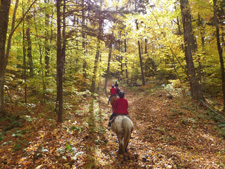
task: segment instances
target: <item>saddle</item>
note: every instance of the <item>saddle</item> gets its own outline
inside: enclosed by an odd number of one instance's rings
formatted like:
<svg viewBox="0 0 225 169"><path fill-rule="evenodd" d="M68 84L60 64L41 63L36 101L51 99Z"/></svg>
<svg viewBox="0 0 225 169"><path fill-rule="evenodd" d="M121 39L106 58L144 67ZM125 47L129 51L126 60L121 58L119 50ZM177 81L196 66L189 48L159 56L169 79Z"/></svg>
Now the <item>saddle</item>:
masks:
<svg viewBox="0 0 225 169"><path fill-rule="evenodd" d="M109 122L113 123L117 116L123 115L121 116L126 116L130 119L131 119L129 115L121 114L116 114Z"/></svg>

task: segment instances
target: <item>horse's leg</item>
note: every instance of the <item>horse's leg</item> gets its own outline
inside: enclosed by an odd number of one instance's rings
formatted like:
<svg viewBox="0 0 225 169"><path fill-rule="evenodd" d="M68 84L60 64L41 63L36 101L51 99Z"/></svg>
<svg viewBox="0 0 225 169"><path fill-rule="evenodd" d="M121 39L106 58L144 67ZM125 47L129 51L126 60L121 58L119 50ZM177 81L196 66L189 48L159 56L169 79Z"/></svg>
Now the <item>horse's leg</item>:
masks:
<svg viewBox="0 0 225 169"><path fill-rule="evenodd" d="M124 131L124 142L123 149L123 153L127 152L127 149L131 135L133 128L132 123L130 123L130 119L126 118L124 120L123 118L122 124Z"/></svg>
<svg viewBox="0 0 225 169"><path fill-rule="evenodd" d="M128 152L128 149L127 148L129 144L129 140L125 146L124 144L125 148L124 146L125 152ZM131 134L133 130L133 127L131 130L130 136L131 138Z"/></svg>
<svg viewBox="0 0 225 169"><path fill-rule="evenodd" d="M123 152L123 141L121 140L123 140L121 135L117 135L117 136L119 143L119 154L122 154Z"/></svg>

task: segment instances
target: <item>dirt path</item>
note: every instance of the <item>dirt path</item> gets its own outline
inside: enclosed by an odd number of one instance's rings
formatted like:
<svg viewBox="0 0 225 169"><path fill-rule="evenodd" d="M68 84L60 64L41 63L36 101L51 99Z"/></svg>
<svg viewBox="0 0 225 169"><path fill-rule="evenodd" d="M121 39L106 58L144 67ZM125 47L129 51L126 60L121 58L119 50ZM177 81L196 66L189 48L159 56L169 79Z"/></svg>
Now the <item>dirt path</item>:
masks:
<svg viewBox="0 0 225 169"><path fill-rule="evenodd" d="M121 156L116 153L118 149L118 143L116 143L117 138L113 132L109 131L107 135L108 142L106 150L110 152L107 159L108 166L115 168L223 168L225 163L224 154L224 142L218 135L215 129L215 123L204 118L204 110L195 110L194 105L180 97L174 97L173 99L169 99L166 97L167 93L161 89L151 95L143 92L133 92L126 88L122 88L125 92L125 96L129 103L129 111L135 126L129 146L129 151L127 155L131 159L127 161L123 161ZM111 108L110 106L101 105L104 112L110 112ZM108 120L107 122L108 115L106 115L104 125L107 126Z"/></svg>

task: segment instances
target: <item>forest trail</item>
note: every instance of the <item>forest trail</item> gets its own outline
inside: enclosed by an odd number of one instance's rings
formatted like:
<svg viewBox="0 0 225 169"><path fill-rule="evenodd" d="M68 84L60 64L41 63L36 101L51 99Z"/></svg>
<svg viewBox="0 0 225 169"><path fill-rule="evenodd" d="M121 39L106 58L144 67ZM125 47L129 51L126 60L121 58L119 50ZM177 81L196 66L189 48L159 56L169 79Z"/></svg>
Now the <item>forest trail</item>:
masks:
<svg viewBox="0 0 225 169"><path fill-rule="evenodd" d="M216 169L225 167L225 146L224 141L218 133L217 128L217 123L210 118L210 112L194 105L188 97L184 98L181 96L174 94L172 99L167 98L167 93L164 89L146 85L145 87L130 87L120 86L125 92L125 97L128 101L130 115L134 123L135 128L128 146L127 161L123 160L122 155L117 154L118 146L116 135L113 132L106 129L111 111L111 106L107 104L108 95L102 92L94 98L87 93L78 97L67 96L65 105L66 111L63 124L57 124L51 111L47 111L46 107L38 106L29 109L30 115L27 121L23 120L24 126L19 126L5 132L4 140L0 142L0 154L2 155L0 160L1 168L33 168L37 169L44 168L100 168L109 168L116 169L127 168L131 169L142 168L163 168L167 169L202 168ZM0 122L1 126L8 125ZM25 110L19 112L27 113ZM29 116L21 115L24 118Z"/></svg>
<svg viewBox="0 0 225 169"><path fill-rule="evenodd" d="M167 98L167 92L163 89L157 90L154 92L147 92L140 87L133 91L128 88L120 88L125 91L125 97L129 103L129 110L131 118L134 123L135 129L132 134L132 138L128 147L129 151L127 156L131 159L125 162L119 155L114 154L118 147L117 143L115 143L117 139L115 134L110 131L108 137L108 145L113 153L109 159L109 163L111 163L112 168L216 168L224 168L224 141L220 139L215 128L215 121L205 119L205 110L200 110L186 98L180 96L176 96L172 98ZM111 112L111 107L109 105L108 112ZM103 105L104 112L107 108ZM105 124L106 127L108 120Z"/></svg>

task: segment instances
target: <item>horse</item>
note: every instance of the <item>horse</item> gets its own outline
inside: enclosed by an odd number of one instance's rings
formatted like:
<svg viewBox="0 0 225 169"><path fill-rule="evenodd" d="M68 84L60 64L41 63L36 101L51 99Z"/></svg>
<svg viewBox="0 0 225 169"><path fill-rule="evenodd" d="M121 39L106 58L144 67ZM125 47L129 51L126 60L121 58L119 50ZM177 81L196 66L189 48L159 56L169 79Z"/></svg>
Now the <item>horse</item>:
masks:
<svg viewBox="0 0 225 169"><path fill-rule="evenodd" d="M124 115L118 115L112 120L111 127L112 131L117 134L117 136L119 143L119 152L121 155L122 153L125 159L125 152L127 151L127 147L130 139L131 138L131 134L134 128L133 122L132 121L128 116Z"/></svg>
<svg viewBox="0 0 225 169"><path fill-rule="evenodd" d="M110 99L110 103L113 108L114 101L115 102L117 98L117 97L116 95L112 96Z"/></svg>
<svg viewBox="0 0 225 169"><path fill-rule="evenodd" d="M117 94L121 91L119 87L116 87L117 93Z"/></svg>

